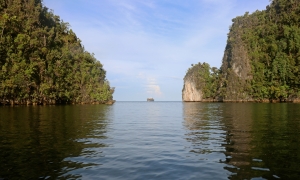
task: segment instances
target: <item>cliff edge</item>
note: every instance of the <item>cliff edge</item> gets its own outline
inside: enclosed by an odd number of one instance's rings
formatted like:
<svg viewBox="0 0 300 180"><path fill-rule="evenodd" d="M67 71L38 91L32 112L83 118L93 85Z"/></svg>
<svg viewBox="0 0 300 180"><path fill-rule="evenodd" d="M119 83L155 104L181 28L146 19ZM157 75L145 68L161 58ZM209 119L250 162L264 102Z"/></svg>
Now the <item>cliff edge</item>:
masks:
<svg viewBox="0 0 300 180"><path fill-rule="evenodd" d="M256 11L251 14L247 12L242 16L238 16L232 20L233 23L229 30L228 37L220 69L212 68L206 63L199 63L188 70L185 79L184 77L183 101L189 101L191 97L200 97L196 101L215 101L215 100L227 102L247 102L251 101L260 102L300 102L300 20L299 16L300 8L300 1L273 0L263 11Z"/></svg>
<svg viewBox="0 0 300 180"><path fill-rule="evenodd" d="M219 75L219 71L216 67L211 68L209 64L205 63L200 63L193 65L192 63L192 67L189 68L184 78L184 84L182 92L182 100L187 102L192 101L220 101L218 87L221 79L217 78Z"/></svg>
<svg viewBox="0 0 300 180"><path fill-rule="evenodd" d="M192 77L188 77L184 78L184 86L182 92L182 100L188 102L198 101L202 101L202 94L201 90L200 90L196 88L196 84Z"/></svg>

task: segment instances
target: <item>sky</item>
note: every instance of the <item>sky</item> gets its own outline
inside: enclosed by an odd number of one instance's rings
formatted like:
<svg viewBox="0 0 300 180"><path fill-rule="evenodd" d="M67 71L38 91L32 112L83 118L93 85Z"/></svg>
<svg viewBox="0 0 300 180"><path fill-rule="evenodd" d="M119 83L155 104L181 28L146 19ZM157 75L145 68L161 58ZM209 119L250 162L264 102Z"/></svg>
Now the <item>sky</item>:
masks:
<svg viewBox="0 0 300 180"><path fill-rule="evenodd" d="M213 67L220 68L227 40L227 36L233 17L244 15L246 11L251 13L257 10L264 10L269 3L269 0L155 0L43 0L43 4L51 10L65 22L69 23L70 27L81 41L86 51L95 54L96 59L102 63L107 73L107 78L110 83L111 87L115 87L114 99L118 101L146 101L147 97L152 97L157 101L181 101L182 97L183 79L188 69L191 65L200 62L207 62Z"/></svg>

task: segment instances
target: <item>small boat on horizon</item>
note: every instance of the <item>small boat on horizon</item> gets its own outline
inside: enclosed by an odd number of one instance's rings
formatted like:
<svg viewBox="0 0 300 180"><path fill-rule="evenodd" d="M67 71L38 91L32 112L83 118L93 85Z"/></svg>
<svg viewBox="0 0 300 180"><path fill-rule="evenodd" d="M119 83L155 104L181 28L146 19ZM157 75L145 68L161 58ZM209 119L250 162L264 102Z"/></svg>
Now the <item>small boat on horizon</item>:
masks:
<svg viewBox="0 0 300 180"><path fill-rule="evenodd" d="M154 99L152 98L147 98L147 101L152 102L150 101L154 101Z"/></svg>

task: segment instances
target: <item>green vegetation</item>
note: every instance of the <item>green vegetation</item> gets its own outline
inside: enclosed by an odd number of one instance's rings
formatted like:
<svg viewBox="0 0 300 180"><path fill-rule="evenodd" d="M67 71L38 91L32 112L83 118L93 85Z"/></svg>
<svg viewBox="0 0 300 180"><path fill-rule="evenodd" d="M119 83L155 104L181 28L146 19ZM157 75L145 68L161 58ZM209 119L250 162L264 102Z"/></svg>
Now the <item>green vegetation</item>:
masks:
<svg viewBox="0 0 300 180"><path fill-rule="evenodd" d="M90 53L84 50L84 48L74 32L69 28L69 24L62 21L42 4L42 0L1 0L0 5L0 103L21 104L49 104L72 103L104 103L112 100L113 88L110 88L109 82L106 79L106 72L103 68L103 65Z"/></svg>
<svg viewBox="0 0 300 180"><path fill-rule="evenodd" d="M201 88L208 97L216 96L217 94L222 96L223 100L236 101L234 100L257 101L262 101L266 100L277 101L292 101L300 97L300 5L300 1L296 0L273 0L267 8L263 11L257 11L252 14L246 13L242 16L237 17L233 19L233 24L230 29L222 65L220 69L220 73L213 78L223 79L219 86L203 85L199 82ZM200 75L204 81L212 82L211 78L213 74L208 75ZM206 92L206 88L210 89L210 93ZM199 71L199 75L203 72Z"/></svg>
<svg viewBox="0 0 300 180"><path fill-rule="evenodd" d="M195 82L197 90L198 89L200 89L203 94L203 98L206 99L210 98L211 99L215 99L220 96L219 86L220 88L221 84L219 83L223 82L221 80L220 71L218 68L214 67L211 68L209 64L204 62L205 63L200 63L193 65L192 63L192 67L188 70L186 77L191 77L193 82Z"/></svg>

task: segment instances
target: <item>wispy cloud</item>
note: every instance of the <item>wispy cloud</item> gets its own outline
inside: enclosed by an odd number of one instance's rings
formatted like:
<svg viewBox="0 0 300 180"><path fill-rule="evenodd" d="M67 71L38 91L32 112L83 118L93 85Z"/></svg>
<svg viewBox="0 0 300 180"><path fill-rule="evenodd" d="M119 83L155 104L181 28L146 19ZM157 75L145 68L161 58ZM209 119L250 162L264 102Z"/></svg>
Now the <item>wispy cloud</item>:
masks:
<svg viewBox="0 0 300 180"><path fill-rule="evenodd" d="M144 84L145 92L152 97L157 97L162 95L161 89L159 83L157 82L157 78L152 76L152 75L147 74L142 72L140 72L137 76Z"/></svg>
<svg viewBox="0 0 300 180"><path fill-rule="evenodd" d="M156 97L162 95L162 93L160 89L160 86L158 85L148 85L147 90L146 92L151 95L153 95L150 97L153 97L154 94Z"/></svg>
<svg viewBox="0 0 300 180"><path fill-rule="evenodd" d="M86 49L91 52L95 53L96 58L100 60L107 72L107 76L112 85L116 87L116 91L114 97L118 100L144 100L146 96L157 96L159 100L181 100L181 91L183 84L183 78L190 65L199 62L208 62L213 66L220 67L226 43L228 28L231 23L231 19L238 15L242 15L246 11L252 12L258 8L263 9L269 2L269 0L191 0L187 1L175 0L149 0L145 1L135 0L103 0L99 1L93 0L88 1L84 0L77 0L75 4L73 0L44 0L44 2L50 9L54 9L54 13L60 15L64 21L70 22L71 27L82 41Z"/></svg>

